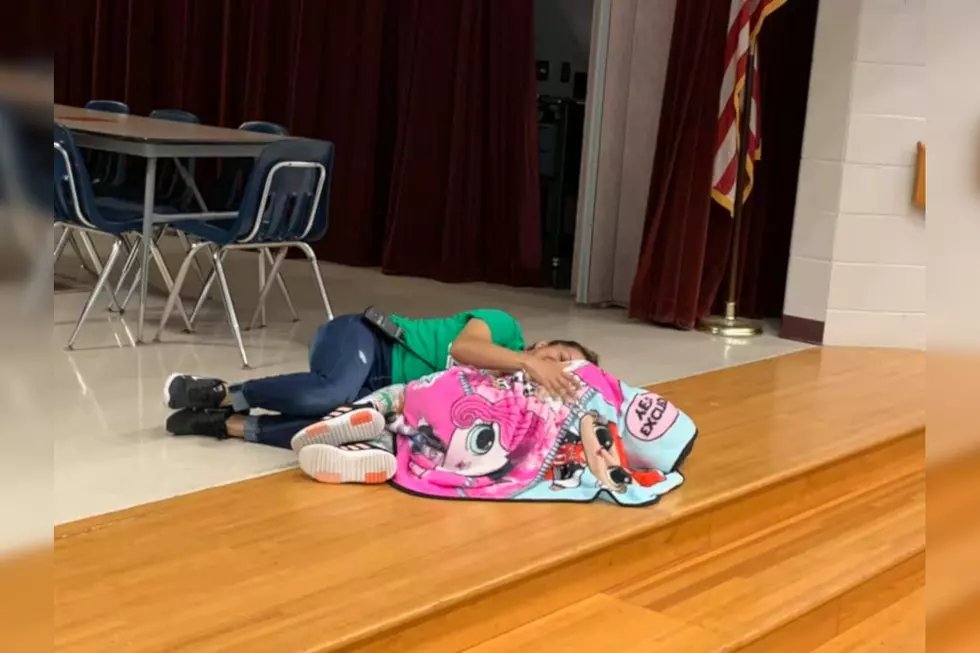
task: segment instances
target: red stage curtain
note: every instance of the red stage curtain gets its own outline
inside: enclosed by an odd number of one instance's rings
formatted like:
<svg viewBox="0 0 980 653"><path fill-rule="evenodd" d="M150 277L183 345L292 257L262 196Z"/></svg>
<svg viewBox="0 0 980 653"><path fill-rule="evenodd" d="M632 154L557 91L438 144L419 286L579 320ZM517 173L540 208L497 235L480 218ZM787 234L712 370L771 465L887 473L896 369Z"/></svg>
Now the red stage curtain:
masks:
<svg viewBox="0 0 980 653"><path fill-rule="evenodd" d="M678 2L641 254L630 301L630 316L686 328L693 327L697 319L719 309L727 298L727 280L732 222L729 213L710 199L715 135L729 3L707 0ZM793 0L769 17L761 35L762 159L756 167L754 188L745 208L740 256L738 303L741 315L756 317L781 315L791 234L817 2L813 0Z"/></svg>
<svg viewBox="0 0 980 653"><path fill-rule="evenodd" d="M2 25L2 38L0 38L0 66L15 67L51 58L52 44L56 39L49 22L54 7L65 0L34 0L30 2L5 2L0 5L0 25Z"/></svg>
<svg viewBox="0 0 980 653"><path fill-rule="evenodd" d="M533 4L524 0L441 3L418 0L399 0L399 57L398 114L401 121L395 153L383 270L403 274L419 274L450 281L483 280L514 285L536 284L540 279L541 251L537 148L536 80L533 66L526 65L534 59Z"/></svg>
<svg viewBox="0 0 980 653"><path fill-rule="evenodd" d="M234 126L246 120L261 119L286 124L295 135L332 140L337 147L329 232L316 249L322 258L352 265L382 265L387 272L427 276L449 281L490 280L517 284L538 282L540 266L536 133L522 119L534 115L532 13L521 0L448 0L438 3L415 0L339 0L288 3L280 0L58 0L63 3L56 54L55 101L79 105L92 98L122 99L138 114L165 107L191 110L208 123ZM504 171L490 182L475 183L486 170Z"/></svg>
<svg viewBox="0 0 980 653"><path fill-rule="evenodd" d="M725 242L709 238L711 173L728 14L727 3L714 0L687 0L677 3L663 102L640 256L630 300L629 315L661 323L692 327L698 315L710 308L712 302L702 289L702 274L705 266L724 257Z"/></svg>

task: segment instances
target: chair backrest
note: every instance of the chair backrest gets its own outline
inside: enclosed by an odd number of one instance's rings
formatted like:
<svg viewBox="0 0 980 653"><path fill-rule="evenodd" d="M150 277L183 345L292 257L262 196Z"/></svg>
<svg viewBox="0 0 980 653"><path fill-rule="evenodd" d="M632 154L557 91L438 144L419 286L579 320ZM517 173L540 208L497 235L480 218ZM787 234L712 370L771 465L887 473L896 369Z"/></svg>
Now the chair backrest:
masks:
<svg viewBox="0 0 980 653"><path fill-rule="evenodd" d="M175 109L155 109L149 115L150 118L179 122L200 124L200 119L194 114L183 110Z"/></svg>
<svg viewBox="0 0 980 653"><path fill-rule="evenodd" d="M80 153L69 130L56 122L54 126L54 162L53 173L55 188L55 203L56 215L60 218L84 226L115 234L121 232L124 224L105 219L96 205L95 197L90 176Z"/></svg>
<svg viewBox="0 0 980 653"><path fill-rule="evenodd" d="M257 160L245 186L238 219L233 230L237 242L302 241L314 241L320 239L328 227L330 194L335 146L331 142L305 139L285 139L268 144Z"/></svg>
<svg viewBox="0 0 980 653"><path fill-rule="evenodd" d="M237 129L241 130L261 133L274 134L284 136L288 136L289 132L287 128L281 125L275 123L264 121L248 121L241 124Z"/></svg>
<svg viewBox="0 0 980 653"><path fill-rule="evenodd" d="M92 100L87 102L84 108L87 109L120 114L130 114L130 109L128 105L122 102L111 100Z"/></svg>

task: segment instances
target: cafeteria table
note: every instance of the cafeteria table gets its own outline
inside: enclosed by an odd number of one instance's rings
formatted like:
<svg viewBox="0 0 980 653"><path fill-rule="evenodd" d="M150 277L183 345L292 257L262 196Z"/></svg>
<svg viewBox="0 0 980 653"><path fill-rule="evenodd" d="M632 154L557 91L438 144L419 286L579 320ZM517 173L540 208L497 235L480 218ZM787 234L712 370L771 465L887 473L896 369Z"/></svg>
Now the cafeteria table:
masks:
<svg viewBox="0 0 980 653"><path fill-rule="evenodd" d="M257 157L268 143L284 137L278 135L252 132L198 124L168 121L127 114L109 113L56 104L54 108L54 120L69 129L80 147L141 157L147 160L144 189L141 252L141 270L149 271L150 247L154 227L181 220L196 219L206 220L233 216L235 213L219 213L209 212L204 201L189 175L179 160L189 158ZM173 158L180 173L193 191L202 212L166 215L154 213L157 163L159 158ZM140 277L137 341L142 343L149 274L144 272Z"/></svg>

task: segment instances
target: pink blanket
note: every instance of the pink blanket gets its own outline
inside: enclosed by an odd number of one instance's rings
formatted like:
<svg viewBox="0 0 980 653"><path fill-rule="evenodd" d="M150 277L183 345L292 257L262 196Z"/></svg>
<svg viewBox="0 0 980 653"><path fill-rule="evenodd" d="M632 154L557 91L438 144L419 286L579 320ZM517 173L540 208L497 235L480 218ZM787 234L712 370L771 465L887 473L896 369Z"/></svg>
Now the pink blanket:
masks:
<svg viewBox="0 0 980 653"><path fill-rule="evenodd" d="M697 431L689 418L661 396L626 385L594 365L578 361L569 368L583 383L574 401L562 402L546 399L540 389L519 373L502 377L460 366L407 385L403 418L410 434L396 436L397 469L392 484L411 493L434 497L494 500L590 501L601 498L625 505L647 505L684 481L676 468L689 452Z"/></svg>

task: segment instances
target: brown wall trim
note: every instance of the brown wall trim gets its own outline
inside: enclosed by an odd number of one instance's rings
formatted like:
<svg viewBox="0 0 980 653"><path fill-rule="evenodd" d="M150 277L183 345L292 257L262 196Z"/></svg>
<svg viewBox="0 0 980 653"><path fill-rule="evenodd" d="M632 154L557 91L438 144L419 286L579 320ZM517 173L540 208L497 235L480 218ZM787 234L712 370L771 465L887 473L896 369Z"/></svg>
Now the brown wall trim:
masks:
<svg viewBox="0 0 980 653"><path fill-rule="evenodd" d="M823 341L825 326L824 322L787 315L783 315L779 336L782 338L812 344L820 345Z"/></svg>

